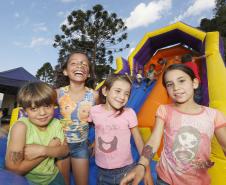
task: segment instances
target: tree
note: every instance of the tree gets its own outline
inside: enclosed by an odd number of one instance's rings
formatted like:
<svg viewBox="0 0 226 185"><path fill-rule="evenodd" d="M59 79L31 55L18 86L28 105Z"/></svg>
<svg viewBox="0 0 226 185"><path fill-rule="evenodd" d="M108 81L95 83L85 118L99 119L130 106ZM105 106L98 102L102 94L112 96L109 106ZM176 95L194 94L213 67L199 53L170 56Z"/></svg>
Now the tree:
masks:
<svg viewBox="0 0 226 185"><path fill-rule="evenodd" d="M216 0L216 6L214 10L215 14L213 19L209 19L205 18L201 20L200 25L200 29L201 29L208 32L213 31L219 31L221 36L223 40L224 45L224 49L225 61L226 59L226 24L226 0Z"/></svg>
<svg viewBox="0 0 226 185"><path fill-rule="evenodd" d="M49 62L45 62L47 63L44 63L42 67L39 69L38 70L36 76L39 79L47 83L52 84L54 79L54 72L53 68Z"/></svg>
<svg viewBox="0 0 226 185"><path fill-rule="evenodd" d="M120 52L129 47L129 44L123 45L123 41L127 39L126 27L122 19L117 17L116 13L109 14L106 10L103 9L102 5L97 4L90 10L85 11L81 10L73 10L67 18L67 24L63 24L61 27L63 34L61 35L55 35L55 40L53 46L59 49L59 57L58 62L62 63L66 55L72 51L79 50L86 51L91 59L93 70L97 75L96 67L102 65L108 64L112 64L113 60L113 53ZM103 71L103 73L107 73L110 71Z"/></svg>
<svg viewBox="0 0 226 185"><path fill-rule="evenodd" d="M216 6L214 10L217 17L218 15L219 13L220 15L222 8L226 6L226 0L215 0Z"/></svg>

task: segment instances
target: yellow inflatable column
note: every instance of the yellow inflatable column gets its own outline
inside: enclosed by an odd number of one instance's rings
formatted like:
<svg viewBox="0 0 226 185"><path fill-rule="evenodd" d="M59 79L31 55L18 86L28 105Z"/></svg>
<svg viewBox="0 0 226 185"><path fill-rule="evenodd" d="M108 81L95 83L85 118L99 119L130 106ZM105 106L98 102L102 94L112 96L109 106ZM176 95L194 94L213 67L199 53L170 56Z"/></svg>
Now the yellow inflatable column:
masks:
<svg viewBox="0 0 226 185"><path fill-rule="evenodd" d="M210 103L210 107L216 108L217 109L225 113L226 115L226 69L222 58L220 54L219 45L219 33L217 32L208 32L206 38L206 54L211 53L213 54L208 57L207 58L207 68L208 86ZM210 167L209 173L211 177L211 185L221 185L226 184L226 158L220 146L215 137L214 137L212 141L212 145L211 160L215 161L215 165L211 168Z"/></svg>
<svg viewBox="0 0 226 185"><path fill-rule="evenodd" d="M16 108L14 108L11 115L10 124L10 129L14 123L18 120L19 110L22 108L18 107Z"/></svg>

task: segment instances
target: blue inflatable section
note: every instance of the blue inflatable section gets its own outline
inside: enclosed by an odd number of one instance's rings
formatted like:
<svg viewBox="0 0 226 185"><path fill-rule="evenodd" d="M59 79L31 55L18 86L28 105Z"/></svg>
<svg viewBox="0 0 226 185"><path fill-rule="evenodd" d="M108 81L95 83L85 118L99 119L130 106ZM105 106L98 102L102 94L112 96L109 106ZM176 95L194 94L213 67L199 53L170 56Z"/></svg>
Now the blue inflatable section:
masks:
<svg viewBox="0 0 226 185"><path fill-rule="evenodd" d="M29 185L28 181L22 176L17 175L11 172L4 169L0 169L0 184L5 185Z"/></svg>
<svg viewBox="0 0 226 185"><path fill-rule="evenodd" d="M130 97L128 102L127 105L129 107L133 108L136 113L138 113L140 109L144 103L147 97L150 93L154 86L156 82L157 81L153 81L147 88L146 86L146 82L144 81L139 85L136 83L133 84Z"/></svg>

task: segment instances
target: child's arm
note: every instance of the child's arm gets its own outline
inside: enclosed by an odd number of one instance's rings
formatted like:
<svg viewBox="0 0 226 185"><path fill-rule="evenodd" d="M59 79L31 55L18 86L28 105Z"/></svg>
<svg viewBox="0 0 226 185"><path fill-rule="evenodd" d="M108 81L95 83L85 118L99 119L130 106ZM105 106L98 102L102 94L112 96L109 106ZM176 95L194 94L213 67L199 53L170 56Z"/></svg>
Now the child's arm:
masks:
<svg viewBox="0 0 226 185"><path fill-rule="evenodd" d="M51 157L55 158L59 157L63 157L67 155L69 151L68 146L65 140L63 144L62 145L58 138L54 138L50 143L48 146L38 145L40 144L32 144L26 145L25 150L25 155L26 159L31 160L35 159L38 157Z"/></svg>
<svg viewBox="0 0 226 185"><path fill-rule="evenodd" d="M151 135L151 136L145 146L142 152L142 155L139 162L142 164L146 165L145 166L149 165L149 161L153 159L151 158L154 157L154 153L156 153L160 145L162 136L163 134L164 126L164 122L161 118L157 117L156 116L156 121L155 126ZM151 148L151 152L150 150Z"/></svg>
<svg viewBox="0 0 226 185"><path fill-rule="evenodd" d="M196 60L197 60L209 57L211 55L213 55L213 53L205 53L204 55L198 56L197 57L193 57L195 61Z"/></svg>
<svg viewBox="0 0 226 185"><path fill-rule="evenodd" d="M142 150L144 146L144 143L138 128L137 126L132 128L131 127L131 132L135 142L137 148L140 155L141 155ZM146 168L145 176L144 180L144 184L147 185L153 185L153 181L150 171L150 169L149 164Z"/></svg>
<svg viewBox="0 0 226 185"><path fill-rule="evenodd" d="M215 135L220 145L221 145L225 155L226 157L226 118L225 114L217 110L216 111L216 115L214 119L214 123L216 128L215 129Z"/></svg>
<svg viewBox="0 0 226 185"><path fill-rule="evenodd" d="M144 144L143 140L139 131L138 127L137 126L130 129L135 142L136 146L138 150L139 154L141 154Z"/></svg>
<svg viewBox="0 0 226 185"><path fill-rule="evenodd" d="M36 158L35 160L26 160L24 156L24 148L26 141L26 133L27 129L26 125L20 122L16 122L18 123L15 123L11 130L10 135L9 142L7 147L6 158L6 168L9 170L21 175L24 175L30 171L35 167L41 163L45 158L43 157Z"/></svg>
<svg viewBox="0 0 226 185"><path fill-rule="evenodd" d="M226 127L225 126L220 128L219 128L215 130L215 134L217 139L223 150L226 157Z"/></svg>
<svg viewBox="0 0 226 185"><path fill-rule="evenodd" d="M121 180L120 185L124 185L128 184L132 179L133 181L133 185L137 185L141 181L144 176L144 173L147 166L149 166L150 161L154 156L155 153L158 149L160 145L162 136L163 135L164 125L164 121L158 117L156 117L156 121L155 126L151 135L142 152L142 155L139 161L137 166Z"/></svg>

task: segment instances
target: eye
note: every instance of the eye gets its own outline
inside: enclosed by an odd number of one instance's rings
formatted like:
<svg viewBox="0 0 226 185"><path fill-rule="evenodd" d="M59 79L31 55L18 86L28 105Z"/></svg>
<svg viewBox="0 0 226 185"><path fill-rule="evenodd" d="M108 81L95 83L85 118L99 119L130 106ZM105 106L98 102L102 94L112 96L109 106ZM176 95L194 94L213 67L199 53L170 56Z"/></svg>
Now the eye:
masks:
<svg viewBox="0 0 226 185"><path fill-rule="evenodd" d="M38 107L30 107L29 109L34 112L36 112L38 109Z"/></svg>
<svg viewBox="0 0 226 185"><path fill-rule="evenodd" d="M179 82L180 83L184 83L186 81L184 79L180 79Z"/></svg>
<svg viewBox="0 0 226 185"><path fill-rule="evenodd" d="M173 84L171 83L166 83L166 86L167 88L172 87Z"/></svg>
<svg viewBox="0 0 226 185"><path fill-rule="evenodd" d="M129 93L125 93L125 96L129 96L131 94Z"/></svg>
<svg viewBox="0 0 226 185"><path fill-rule="evenodd" d="M88 68L88 66L84 61L82 64L82 67L87 68Z"/></svg>
<svg viewBox="0 0 226 185"><path fill-rule="evenodd" d="M115 92L117 93L121 93L119 92L121 91L116 89Z"/></svg>

